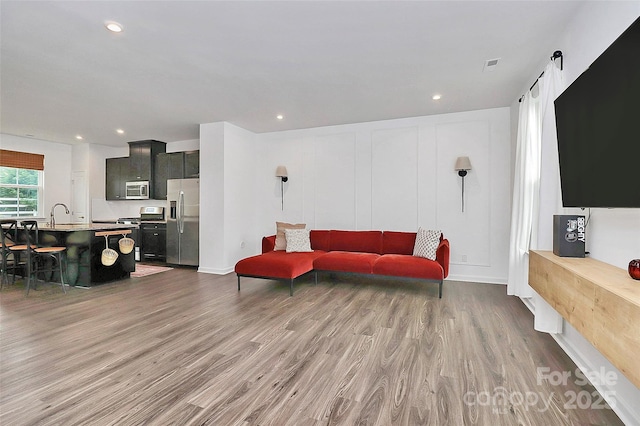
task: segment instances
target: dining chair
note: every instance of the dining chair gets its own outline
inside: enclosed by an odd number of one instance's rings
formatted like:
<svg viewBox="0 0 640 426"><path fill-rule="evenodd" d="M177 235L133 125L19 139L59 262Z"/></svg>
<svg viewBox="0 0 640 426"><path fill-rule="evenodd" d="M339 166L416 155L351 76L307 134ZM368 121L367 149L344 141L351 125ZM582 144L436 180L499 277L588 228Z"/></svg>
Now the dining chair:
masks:
<svg viewBox="0 0 640 426"><path fill-rule="evenodd" d="M31 285L31 280L34 279L34 290L37 285L38 274L50 273L53 278L53 273L58 272L62 289L66 293L63 264L66 247L61 246L43 247L39 247L39 233L37 221L33 220L21 221L27 241L27 270L26 274L27 276L26 295L28 295ZM43 280L48 281L45 275Z"/></svg>
<svg viewBox="0 0 640 426"><path fill-rule="evenodd" d="M2 244L1 249L2 262L1 267L2 268L0 280L0 291L4 284L9 282L8 273L9 268L13 271L13 282L15 282L15 276L18 263L17 257L11 249L12 247L16 246L17 240L17 220L13 219L1 219L0 223Z"/></svg>

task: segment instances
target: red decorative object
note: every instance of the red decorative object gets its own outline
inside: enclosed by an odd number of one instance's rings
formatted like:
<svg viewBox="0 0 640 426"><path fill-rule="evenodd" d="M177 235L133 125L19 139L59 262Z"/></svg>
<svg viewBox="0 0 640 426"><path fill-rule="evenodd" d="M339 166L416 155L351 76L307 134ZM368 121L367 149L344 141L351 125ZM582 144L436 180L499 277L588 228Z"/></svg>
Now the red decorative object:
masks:
<svg viewBox="0 0 640 426"><path fill-rule="evenodd" d="M630 261L628 268L629 275L634 279L636 280L640 280L640 259L635 259Z"/></svg>

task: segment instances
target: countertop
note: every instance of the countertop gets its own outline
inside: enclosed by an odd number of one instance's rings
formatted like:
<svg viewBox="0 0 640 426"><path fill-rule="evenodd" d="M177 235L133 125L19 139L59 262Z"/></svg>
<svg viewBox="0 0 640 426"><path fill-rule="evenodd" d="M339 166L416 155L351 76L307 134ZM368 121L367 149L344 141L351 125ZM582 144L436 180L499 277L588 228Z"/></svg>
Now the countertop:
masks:
<svg viewBox="0 0 640 426"><path fill-rule="evenodd" d="M138 225L123 224L95 223L57 224L53 228L47 223L39 223L38 226L39 230L44 231L61 231L65 232L82 231L99 231L104 230L127 229L136 229Z"/></svg>

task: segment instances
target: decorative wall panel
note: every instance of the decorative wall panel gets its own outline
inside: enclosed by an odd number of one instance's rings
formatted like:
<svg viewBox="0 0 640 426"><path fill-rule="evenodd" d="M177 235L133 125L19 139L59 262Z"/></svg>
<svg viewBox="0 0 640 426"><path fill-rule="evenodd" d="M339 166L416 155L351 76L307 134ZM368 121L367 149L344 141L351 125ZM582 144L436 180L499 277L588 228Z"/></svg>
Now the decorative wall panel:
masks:
<svg viewBox="0 0 640 426"><path fill-rule="evenodd" d="M436 201L437 209L437 226L444 231L451 243L451 263L481 266L491 266L491 228L490 224L491 210L491 138L489 121L470 121L466 122L446 123L436 125L438 181ZM460 156L469 156L472 167L465 178L464 199L464 213L462 209L462 180L454 169L456 159ZM500 238L509 237L500 234Z"/></svg>
<svg viewBox="0 0 640 426"><path fill-rule="evenodd" d="M314 138L315 156L315 201L315 224L314 229L355 229L356 194L355 189L355 135L351 133L323 136Z"/></svg>
<svg viewBox="0 0 640 426"><path fill-rule="evenodd" d="M371 137L372 151L372 228L383 230L413 231L417 230L418 183L417 179L418 127L414 127L379 130L374 130Z"/></svg>

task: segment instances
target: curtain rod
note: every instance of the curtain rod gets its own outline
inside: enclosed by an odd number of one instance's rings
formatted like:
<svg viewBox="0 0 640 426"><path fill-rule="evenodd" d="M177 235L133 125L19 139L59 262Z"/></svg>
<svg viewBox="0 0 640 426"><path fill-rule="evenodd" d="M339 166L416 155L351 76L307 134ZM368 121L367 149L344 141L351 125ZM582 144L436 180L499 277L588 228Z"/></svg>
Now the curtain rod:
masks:
<svg viewBox="0 0 640 426"><path fill-rule="evenodd" d="M561 62L560 69L563 70L563 55L562 51L558 50L553 53L553 55L549 58L554 61L558 58L560 58ZM534 82L529 89L530 92L535 86L538 82L539 79L544 75L544 71L542 71L542 72L539 76ZM522 102L523 97L524 99L524 94L520 97L519 102Z"/></svg>

